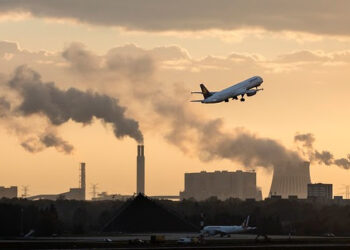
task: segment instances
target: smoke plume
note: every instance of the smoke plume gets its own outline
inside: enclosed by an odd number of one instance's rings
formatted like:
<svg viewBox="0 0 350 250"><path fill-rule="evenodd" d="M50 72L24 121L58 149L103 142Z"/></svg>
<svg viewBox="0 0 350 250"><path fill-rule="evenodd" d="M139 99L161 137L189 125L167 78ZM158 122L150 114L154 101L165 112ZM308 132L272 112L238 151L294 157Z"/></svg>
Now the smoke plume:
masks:
<svg viewBox="0 0 350 250"><path fill-rule="evenodd" d="M64 152L62 153L68 154L72 153L74 147L54 133L52 132L48 132L36 137L31 137L22 142L21 145L23 148L29 152L34 153L39 152L49 147L54 147L60 152Z"/></svg>
<svg viewBox="0 0 350 250"><path fill-rule="evenodd" d="M9 101L8 102L4 96L1 96L0 99L0 118L5 117L9 111L11 107L11 105Z"/></svg>
<svg viewBox="0 0 350 250"><path fill-rule="evenodd" d="M130 98L140 101L143 111L147 108L149 123L147 127L152 131L157 131L157 134L161 133L167 142L177 147L185 153L195 157L199 156L202 161L208 161L216 159L227 159L233 161L242 163L244 166L253 168L258 166L270 169L275 168L282 169L302 166L303 158L295 151L285 148L282 144L275 140L267 138L261 138L254 134L242 129L237 128L232 130L227 130L223 120L219 119L211 119L200 113L196 112L191 104L184 98L178 98L188 96L189 90L178 84L172 84L170 87L153 79L150 81L135 81L128 74L124 74L127 83L124 87L130 92L122 93ZM93 72L102 78L106 72L124 72L126 67L137 75L146 75L152 77L153 67L158 65L156 59L142 60L146 52L139 49L129 47L126 53L121 50L116 49L99 59L103 61L129 62L122 67L103 67L103 75L100 69L97 69ZM63 53L64 58L68 61L72 69L80 68L74 71L78 74L91 74L94 67L78 66L84 61L84 65L95 65L96 58L94 54L78 46L70 46ZM67 57L68 54L82 56L85 60L72 60L77 56ZM151 69L149 70L141 70L145 74L139 74L140 71L135 69ZM130 54L132 54L132 60L130 61ZM81 49L83 53L78 53ZM139 65L134 68L133 65ZM128 50L132 49L133 53Z"/></svg>
<svg viewBox="0 0 350 250"><path fill-rule="evenodd" d="M350 169L350 155L347 156L347 158L343 158L335 159L333 154L330 151L326 150L321 151L315 150L313 144L315 140L315 138L313 134L309 133L303 134L299 134L299 133L295 135L294 140L297 143L301 143L302 145L301 151L305 152L306 150L308 158L312 162L318 162L316 163L327 165L327 166L334 165L341 167L345 169Z"/></svg>
<svg viewBox="0 0 350 250"><path fill-rule="evenodd" d="M286 148L277 141L269 138L262 138L241 128L236 128L232 130L226 130L224 121L221 119L210 119L194 111L188 103L177 99L176 96L185 95L186 90L177 85L173 91L176 95L163 94L154 95L152 99L153 105L153 110L160 116L162 120L168 124L168 130L164 135L166 140L179 148L184 152L199 156L202 161L209 161L217 159L227 159L236 162L240 162L244 166L249 168L262 167L269 169L277 169L281 171L287 168L296 168L302 166L303 160L297 152Z"/></svg>
<svg viewBox="0 0 350 250"><path fill-rule="evenodd" d="M102 94L90 91L85 92L74 88L70 88L66 90L62 90L57 87L54 82L42 82L41 77L38 73L25 66L21 66L16 69L13 77L8 82L7 87L20 96L20 103L12 108L11 117L28 117L34 115L41 115L46 117L49 124L52 128L45 132L25 139L21 144L28 152L38 152L47 147L55 147L58 151L70 154L73 150L73 146L58 136L52 127L61 125L71 120L85 125L91 123L93 118L97 118L108 124L112 125L114 133L117 138L121 138L128 136L134 139L139 143L143 143L143 136L139 128L138 122L125 116L126 108L119 104L118 99ZM10 109L11 105L5 98L0 98L0 114L5 113ZM16 126L16 133L25 133L21 130L21 126Z"/></svg>

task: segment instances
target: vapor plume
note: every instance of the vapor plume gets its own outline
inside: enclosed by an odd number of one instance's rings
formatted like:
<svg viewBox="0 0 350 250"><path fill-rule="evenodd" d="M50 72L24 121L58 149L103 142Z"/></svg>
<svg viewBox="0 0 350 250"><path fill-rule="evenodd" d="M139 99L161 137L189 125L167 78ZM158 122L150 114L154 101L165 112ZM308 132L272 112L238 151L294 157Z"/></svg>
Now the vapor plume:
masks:
<svg viewBox="0 0 350 250"><path fill-rule="evenodd" d="M7 101L5 97L1 96L0 99L0 118L6 116L9 111L11 107L11 103L8 101Z"/></svg>
<svg viewBox="0 0 350 250"><path fill-rule="evenodd" d="M225 130L225 122L221 119L210 119L200 115L190 108L187 103L178 100L172 96L162 93L162 95L158 95L153 98L153 109L162 119L168 123L169 128L164 138L170 143L180 148L183 152L198 155L202 161L209 161L217 159L227 159L235 162L239 162L244 166L248 168L262 167L268 169L277 169L282 171L288 168L296 168L302 165L303 160L297 152L286 148L277 141L269 138L262 138L241 128L237 128L232 130ZM186 89L176 87L174 92L181 96Z"/></svg>
<svg viewBox="0 0 350 250"><path fill-rule="evenodd" d="M84 91L74 88L70 88L66 90L62 90L57 87L54 82L50 82L46 83L41 80L41 75L25 66L21 66L16 69L12 78L8 81L7 86L9 90L19 95L20 102L15 105L10 112L11 104L4 97L0 98L0 114L9 112L8 117L2 118L9 123L14 124L14 117L29 117L33 115L46 116L49 126L44 133L40 133L33 136L26 136L31 132L25 131L25 127L16 124L12 127L16 134L27 137L22 141L21 145L29 152L38 152L48 147L54 147L59 151L68 154L73 152L73 146L58 136L53 128L63 124L71 120L85 125L91 123L95 117L107 124L112 125L114 133L117 138L122 138L126 136L131 137L139 143L143 142L143 136L139 128L139 124L136 120L126 117L125 112L127 109L119 104L118 99L102 94L90 91Z"/></svg>
<svg viewBox="0 0 350 250"><path fill-rule="evenodd" d="M334 165L341 167L345 169L350 169L350 155L349 155L345 158L334 159L334 156L330 151L326 150L321 151L315 150L313 145L315 140L315 138L313 134L309 133L303 134L299 134L295 135L294 140L297 143L302 143L302 151L308 151L307 155L310 161L313 162L318 162L316 163L327 165L327 166Z"/></svg>
<svg viewBox="0 0 350 250"><path fill-rule="evenodd" d="M243 129L238 128L231 130L227 130L224 121L220 119L211 119L195 111L192 106L186 101L177 97L188 95L189 91L180 84L172 84L170 88L164 84L160 83L155 79L151 81L141 81L135 82L127 73L125 75L127 83L126 87L129 91L126 95L133 95L128 98L130 98L141 101L143 110L147 108L149 123L148 128L154 132L161 133L164 137L166 141L175 146L185 153L195 157L199 157L202 161L209 161L217 159L227 159L235 162L239 162L246 167L250 168L261 167L268 169L282 169L298 167L302 164L303 160L297 152L286 148L282 144L275 140L267 138L262 138L254 134ZM145 55L145 51L132 47L127 47L127 56L132 55L133 60L140 63L138 68L147 69L157 65L157 61L145 60L141 60ZM120 58L125 58L125 51L119 49L114 49L105 56L105 60L101 58L102 61L121 61ZM88 53L76 53L83 48L74 46L70 46L68 49L72 55L84 55L84 61L96 60L94 54ZM133 67L133 63L129 63L122 67L104 67L104 73L109 70L112 72L121 70L125 71L125 67L138 74L138 70ZM72 69L76 68L81 61L66 57L65 59L69 62ZM79 74L91 73L91 68L83 72L79 71L74 71ZM94 73L103 77L100 71L96 69ZM84 62L88 65L94 65L93 62Z"/></svg>
<svg viewBox="0 0 350 250"><path fill-rule="evenodd" d="M21 104L17 107L17 111L23 115L28 116L34 114L42 114L46 116L53 125L60 125L71 119L76 122L86 124L91 123L94 117L98 118L105 122L113 126L114 133L117 138L121 138L125 136L129 136L139 142L143 142L143 136L139 128L138 122L125 116L126 108L120 106L117 99L109 96L89 91L84 92L75 88L71 88L64 90L57 88L53 82L47 83L43 83L39 74L22 65L16 69L14 77L9 82L9 86L20 94L23 99Z"/></svg>
<svg viewBox="0 0 350 250"><path fill-rule="evenodd" d="M62 152L66 154L71 154L74 148L74 147L54 133L53 132L49 132L36 137L31 137L22 142L21 145L23 148L29 152L34 153L40 152L46 148L53 147L55 147L57 151Z"/></svg>

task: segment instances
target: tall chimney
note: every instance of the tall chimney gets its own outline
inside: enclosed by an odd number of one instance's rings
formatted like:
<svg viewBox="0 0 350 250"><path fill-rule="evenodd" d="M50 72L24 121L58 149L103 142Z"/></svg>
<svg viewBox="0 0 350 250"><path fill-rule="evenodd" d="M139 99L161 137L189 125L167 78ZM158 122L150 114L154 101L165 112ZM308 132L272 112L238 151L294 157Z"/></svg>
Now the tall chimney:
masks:
<svg viewBox="0 0 350 250"><path fill-rule="evenodd" d="M141 193L144 194L145 192L145 164L144 149L144 145L138 145L137 148L137 185L136 190L137 194Z"/></svg>
<svg viewBox="0 0 350 250"><path fill-rule="evenodd" d="M82 196L82 200L85 200L86 198L86 180L85 163L83 162L81 163L80 164L80 187Z"/></svg>

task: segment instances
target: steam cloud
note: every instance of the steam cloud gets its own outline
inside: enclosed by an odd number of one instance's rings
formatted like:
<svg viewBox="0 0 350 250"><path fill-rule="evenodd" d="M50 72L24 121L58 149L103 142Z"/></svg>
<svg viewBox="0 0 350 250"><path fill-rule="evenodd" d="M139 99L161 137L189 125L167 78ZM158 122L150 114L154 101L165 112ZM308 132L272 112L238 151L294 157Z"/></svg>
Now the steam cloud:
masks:
<svg viewBox="0 0 350 250"><path fill-rule="evenodd" d="M21 99L21 103L14 108L11 115L27 117L35 114L44 115L48 120L51 125L58 126L70 120L80 123L86 124L90 124L94 117L100 119L104 122L112 125L114 133L117 138L121 138L128 136L134 139L139 143L143 143L143 136L139 128L138 122L125 116L126 108L121 106L116 98L90 91L84 92L75 88L71 88L64 90L57 88L53 82L46 83L42 82L41 77L38 73L25 66L21 66L16 69L13 77L8 83L8 87L20 95ZM54 147L59 151L66 153L72 153L73 147L60 137L52 129L40 135L29 138L20 144L30 152L37 152L46 147ZM11 104L3 98L0 98L0 115L2 110L8 110Z"/></svg>
<svg viewBox="0 0 350 250"><path fill-rule="evenodd" d="M302 143L302 150L306 150L307 151L307 155L312 162L317 162L320 164L324 164L328 166L331 165L335 165L341 167L345 169L350 169L350 155L349 155L345 158L334 159L334 156L330 151L326 150L321 151L321 152L314 149L313 144L315 140L315 139L314 135L310 133L305 133L307 134L298 134L294 137L294 141L297 143Z"/></svg>
<svg viewBox="0 0 350 250"><path fill-rule="evenodd" d="M150 129L160 131L169 143L176 146L185 153L196 156L199 156L202 161L208 161L216 159L226 159L242 163L245 167L254 168L258 166L270 169L272 168L282 170L287 168L300 167L303 162L302 157L295 151L286 148L276 140L265 138L261 138L254 134L242 129L237 128L230 131L225 129L224 121L220 119L210 119L196 112L188 102L177 97L188 95L189 91L185 88L178 84L172 84L172 88L164 86L155 80L135 83L129 75L125 74L128 85L126 87L134 95L130 97L141 101L144 108L149 108L151 121ZM95 54L82 47L73 44L66 49L62 54L65 59L69 62L72 69L80 68L75 73L84 75L91 72L92 67L85 67L85 65L96 65L97 61L104 58L98 59ZM138 68L147 69L152 68L156 66L157 61L147 60L140 60L145 57L142 50L138 55L135 49L132 58L128 57L130 53L124 53L115 49L112 53L105 54L105 59L111 61L128 61L125 67L132 69L135 74L140 74L132 66L137 62ZM98 68L93 72L102 78L107 71L115 72L115 70L109 67L105 67L102 74ZM73 58L66 55L79 55L79 60ZM141 72L148 72L148 76L152 76L152 70ZM133 84L138 84L136 88ZM80 65L83 60L84 64ZM162 126L161 130L158 126Z"/></svg>
<svg viewBox="0 0 350 250"><path fill-rule="evenodd" d="M262 138L241 128L237 128L231 131L224 130L224 122L220 119L210 119L202 117L195 112L182 101L180 101L173 97L162 93L162 95L157 95L158 99L153 97L153 105L154 111L170 124L170 129L165 136L166 140L180 148L183 152L188 152L195 148L195 155L199 154L201 161L208 161L218 159L226 159L241 163L247 168L263 167L269 169L277 169L281 171L291 168L297 168L302 165L303 160L297 152L286 148L281 144L275 140L267 138ZM173 91L180 95L184 94L178 92L186 91L178 88Z"/></svg>
<svg viewBox="0 0 350 250"><path fill-rule="evenodd" d="M10 102L6 100L6 98L2 96L1 98L0 96L0 118L6 116L11 107L11 106Z"/></svg>

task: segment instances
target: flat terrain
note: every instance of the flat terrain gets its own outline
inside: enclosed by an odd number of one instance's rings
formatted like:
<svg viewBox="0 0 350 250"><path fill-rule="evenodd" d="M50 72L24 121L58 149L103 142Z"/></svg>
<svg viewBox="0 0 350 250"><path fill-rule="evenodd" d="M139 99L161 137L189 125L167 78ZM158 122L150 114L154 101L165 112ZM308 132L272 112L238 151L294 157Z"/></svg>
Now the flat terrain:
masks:
<svg viewBox="0 0 350 250"><path fill-rule="evenodd" d="M130 249L205 249L250 249L254 248L261 249L350 249L350 237L325 237L293 236L289 238L288 236L269 236L268 241L262 238L256 239L256 235L248 235L240 234L229 237L206 237L202 243L191 243L181 244L176 242L180 238L188 237L190 238L198 236L198 234L156 234L165 236L165 241L158 243L151 243L150 238L151 234L138 234L113 236L81 237L37 237L26 239L16 238L0 240L0 249Z"/></svg>

